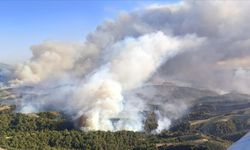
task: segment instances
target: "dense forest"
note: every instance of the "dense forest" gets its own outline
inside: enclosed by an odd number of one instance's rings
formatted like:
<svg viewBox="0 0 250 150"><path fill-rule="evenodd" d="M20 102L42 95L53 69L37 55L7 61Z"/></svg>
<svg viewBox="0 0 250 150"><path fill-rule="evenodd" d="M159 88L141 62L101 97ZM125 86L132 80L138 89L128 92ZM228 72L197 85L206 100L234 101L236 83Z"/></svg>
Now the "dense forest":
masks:
<svg viewBox="0 0 250 150"><path fill-rule="evenodd" d="M123 149L144 150L156 149L165 150L204 150L225 149L230 143L227 142L219 138L214 139L214 138L197 131L180 131L173 128L172 131L164 131L159 134L155 134L147 132L133 132L129 131L109 132L98 131L92 132L85 132L75 129L71 121L58 112L45 112L34 114L28 114L28 115L12 112L9 108L0 112L0 147L4 149L69 149L104 150L119 150ZM148 121L147 128L151 128L152 124ZM188 126L184 124L183 126Z"/></svg>

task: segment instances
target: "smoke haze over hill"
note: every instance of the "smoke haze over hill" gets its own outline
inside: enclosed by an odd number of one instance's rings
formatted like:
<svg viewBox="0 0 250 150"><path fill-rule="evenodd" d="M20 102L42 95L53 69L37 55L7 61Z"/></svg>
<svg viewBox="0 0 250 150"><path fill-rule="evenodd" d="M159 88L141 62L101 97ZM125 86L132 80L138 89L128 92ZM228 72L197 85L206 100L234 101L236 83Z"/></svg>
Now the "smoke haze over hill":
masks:
<svg viewBox="0 0 250 150"><path fill-rule="evenodd" d="M62 111L69 115L75 120L82 117L80 127L85 130L129 130L138 131L143 130L144 111L148 110L148 102L132 92L143 86L146 81L167 80L183 82L191 86L212 89L218 91L235 91L248 94L250 90L250 70L249 29L248 21L250 17L249 9L250 3L245 1L234 2L230 1L185 1L173 5L152 5L142 9L120 14L115 20L109 20L98 26L94 32L88 35L85 42L80 44L47 42L32 47L33 57L25 63L17 65L15 71L16 80L11 81L21 87L25 85L33 86L37 97L24 97L19 107L22 112L40 111L49 109ZM158 115L159 130L167 129L171 121L163 109ZM186 102L184 98L178 103L169 102L170 110L182 113L186 110ZM183 106L178 111L170 107L177 108L181 102ZM111 122L115 118L119 118L118 122Z"/></svg>

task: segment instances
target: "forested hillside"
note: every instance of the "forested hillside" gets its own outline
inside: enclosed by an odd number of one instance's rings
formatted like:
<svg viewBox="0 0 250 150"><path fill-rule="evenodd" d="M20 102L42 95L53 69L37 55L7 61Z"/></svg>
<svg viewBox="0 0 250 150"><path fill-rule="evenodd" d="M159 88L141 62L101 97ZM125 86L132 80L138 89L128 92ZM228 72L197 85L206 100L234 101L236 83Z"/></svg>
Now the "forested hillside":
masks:
<svg viewBox="0 0 250 150"><path fill-rule="evenodd" d="M65 114L61 112L45 112L24 114L16 112L16 107L12 102L22 95L16 95L14 91L8 88L0 90L0 148L17 150L21 149L25 150L30 149L73 149L109 150L132 149L134 150L138 149L180 150L220 150L227 149L232 143L236 141L249 131L250 127L250 99L249 95L235 93L231 93L223 95L219 95L205 91L201 92L191 88L179 88L172 85L157 86L158 90L163 89L167 91L172 88L172 94L166 94L159 97L162 99L167 98L168 99L182 97L186 95L197 98L192 101L192 106L188 110L181 118L173 120L170 129L158 133L154 132L158 125L155 112L147 112L147 119L145 120L144 131L140 132L124 131L111 132L95 131L85 132L76 127L73 121ZM151 98L144 95L145 100Z"/></svg>

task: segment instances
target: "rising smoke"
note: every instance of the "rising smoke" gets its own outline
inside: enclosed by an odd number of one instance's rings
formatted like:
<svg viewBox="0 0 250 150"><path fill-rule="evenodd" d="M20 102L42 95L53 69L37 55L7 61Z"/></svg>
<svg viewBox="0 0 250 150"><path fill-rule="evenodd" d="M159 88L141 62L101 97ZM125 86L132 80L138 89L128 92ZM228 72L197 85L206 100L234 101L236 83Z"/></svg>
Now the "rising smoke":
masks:
<svg viewBox="0 0 250 150"><path fill-rule="evenodd" d="M35 97L24 97L20 105L20 112L32 112L48 110L55 110L62 111L71 116L83 130L128 130L139 131L143 129L144 111L148 110L147 101L133 94L133 90L140 87L151 78L156 76L166 80L176 80L189 83L194 86L229 91L233 90L246 93L250 91L250 81L248 68L250 64L249 58L250 54L248 47L250 26L248 26L250 2L216 1L185 1L174 5L152 5L145 8L128 13L124 13L114 20L105 22L96 28L96 31L88 35L85 42L81 44L48 42L37 46L32 47L33 57L27 62L17 66L15 73L18 79L14 81L20 86L29 85L34 86ZM164 112L158 112L158 131L168 128L171 122ZM165 105L167 109L177 112L181 114L186 107L178 107L181 103ZM170 108L181 108L176 110Z"/></svg>
<svg viewBox="0 0 250 150"><path fill-rule="evenodd" d="M202 38L198 38L194 35L187 35L179 37L173 37L165 34L159 31L159 32L147 34L136 38L127 38L112 45L104 50L105 54L101 55L97 67L84 76L77 79L75 75L62 75L67 77L67 81L74 85L71 88L63 86L63 90L69 88L68 90L58 96L52 95L46 98L37 104L36 100L32 102L25 103L21 111L26 112L42 109L42 110L52 105L61 111L66 111L75 114L77 118L81 117L83 130L136 130L134 131L142 130L143 124L142 112L145 111L146 104L142 100L134 99L138 102L141 101L142 105L141 109L132 108L131 104L127 104L123 94L141 86L146 81L147 81L162 63L173 57L179 53L183 52L201 44L205 40ZM67 74L67 70L72 70L73 66L71 61L72 55L64 55L66 49L62 49L63 52L50 52L51 49L47 49L50 50L42 53L33 53L38 55L35 55L32 61L23 66L20 73L25 78L21 80L22 82L39 84L36 82L43 82L44 79L53 78L53 76L61 76L62 73ZM113 124L112 118L124 118ZM54 64L49 67L45 67L50 64L54 58L55 60ZM56 66L60 64L60 61L64 61L65 59L67 63L61 62L61 66L57 68ZM78 79L78 83L71 82ZM128 111L129 115L125 114L124 111ZM28 69L28 73L22 73ZM66 59L62 56L71 57ZM47 72L53 71L52 75ZM64 96L65 93L71 96ZM60 97L61 101L57 100ZM58 106L63 108L58 108Z"/></svg>

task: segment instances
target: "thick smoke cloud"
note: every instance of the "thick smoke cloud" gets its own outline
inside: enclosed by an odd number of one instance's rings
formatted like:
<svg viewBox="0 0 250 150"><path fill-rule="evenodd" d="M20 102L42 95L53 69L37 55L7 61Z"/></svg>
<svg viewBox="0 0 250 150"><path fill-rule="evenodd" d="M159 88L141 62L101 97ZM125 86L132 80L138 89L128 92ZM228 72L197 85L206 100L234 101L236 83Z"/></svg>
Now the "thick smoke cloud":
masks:
<svg viewBox="0 0 250 150"><path fill-rule="evenodd" d="M250 89L249 67L250 63L249 36L250 26L248 25L250 3L246 1L184 1L178 4L170 5L152 5L145 8L128 13L120 14L115 20L107 21L97 27L95 31L88 35L85 42L80 44L46 43L32 47L33 57L25 63L17 66L16 72L17 80L20 86L27 85L34 85L37 96L33 98L25 97L20 105L21 111L26 112L40 111L50 109L62 111L68 114L77 120L77 124L85 130L142 130L144 117L143 112L148 110L147 101L132 94L133 90L140 87L151 78L184 82L197 87L216 89L220 91L235 91L249 93ZM185 101L177 103L169 103L164 111L158 113L159 123L158 131L168 128L171 119L183 113L186 108ZM171 110L174 117L165 116ZM180 105L182 109L172 109Z"/></svg>
<svg viewBox="0 0 250 150"><path fill-rule="evenodd" d="M48 78L55 78L63 74L65 71L70 70L74 67L75 60L77 55L77 46L75 45L60 43L46 43L41 45L33 46L32 48L32 52L33 56L30 61L25 64L22 64L18 66L16 72L21 82L30 83L37 83L44 80L48 80Z"/></svg>
<svg viewBox="0 0 250 150"><path fill-rule="evenodd" d="M70 96L59 96L52 95L39 102L38 106L36 100L39 100L39 98L32 102L24 103L21 111L26 112L47 108L51 104L55 106L60 111L65 111L75 114L77 118L82 118L80 125L85 130L133 130L137 131L143 129L143 119L142 114L146 109L146 103L138 98L133 97L136 102L141 101L142 108L138 109L132 108L123 95L123 93L127 93L132 90L139 87L152 76L152 75L162 63L173 57L179 53L189 50L203 42L204 38L198 38L194 35L188 35L180 37L174 37L166 35L160 31L155 33L148 34L135 38L127 38L112 45L101 59L102 63L84 78L79 78L80 83L74 84L73 88L66 91ZM115 125L111 120L115 118L127 118L119 120ZM44 53L38 53L38 60L44 59ZM65 69L63 64L60 70L60 72ZM124 110L131 114L130 115L124 114ZM51 71L58 71L54 69L47 68ZM65 100L67 105L61 103ZM61 101L56 101L59 97ZM67 89L63 86L63 90ZM63 108L63 109L57 107L59 106ZM71 57L67 55L66 57Z"/></svg>
<svg viewBox="0 0 250 150"><path fill-rule="evenodd" d="M235 73L239 68L249 70L249 65L247 57L250 55L249 44L249 33L248 35L249 27L247 21L250 17L249 12L250 3L246 1L241 1L237 2L231 1L187 1L181 5L178 5L170 12L167 18L164 12L158 20L169 20L169 21L164 22L170 31L176 35L181 35L189 33L195 33L201 37L206 37L208 43L199 47L199 51L191 52L187 52L177 56L164 65L162 66L160 76L168 80L176 80L190 83L194 86L213 89L217 88L218 91L236 91L245 93L249 93L250 89L249 83L250 83L249 79L237 76ZM166 10L166 7L159 6L152 8L155 15ZM158 28L162 28L160 24Z"/></svg>

